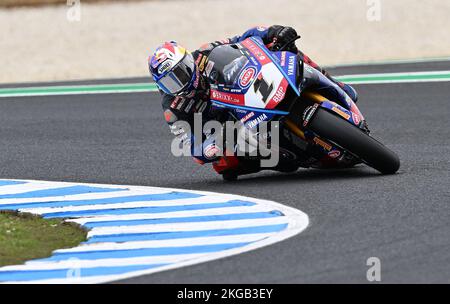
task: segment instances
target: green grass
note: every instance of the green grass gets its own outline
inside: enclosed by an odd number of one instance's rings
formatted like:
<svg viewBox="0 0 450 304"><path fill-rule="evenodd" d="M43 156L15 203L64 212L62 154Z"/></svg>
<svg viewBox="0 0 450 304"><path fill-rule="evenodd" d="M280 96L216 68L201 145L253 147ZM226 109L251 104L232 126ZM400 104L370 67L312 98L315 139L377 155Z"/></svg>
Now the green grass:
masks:
<svg viewBox="0 0 450 304"><path fill-rule="evenodd" d="M66 223L62 220L44 220L43 218L29 214L25 214L14 212L6 212L0 211L0 266L22 264L26 261L32 259L49 257L54 250L58 249L74 247L86 239L87 233L77 225L70 223Z"/></svg>

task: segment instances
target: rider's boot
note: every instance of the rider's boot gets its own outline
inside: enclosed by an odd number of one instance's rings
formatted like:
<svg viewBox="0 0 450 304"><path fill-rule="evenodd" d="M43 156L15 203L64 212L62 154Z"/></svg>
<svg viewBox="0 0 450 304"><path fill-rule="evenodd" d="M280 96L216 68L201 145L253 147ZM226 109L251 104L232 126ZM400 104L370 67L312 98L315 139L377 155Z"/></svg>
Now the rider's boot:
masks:
<svg viewBox="0 0 450 304"><path fill-rule="evenodd" d="M236 180L239 175L243 175L255 173L261 171L260 162L258 161L243 160L238 158L237 156L223 156L213 163L213 169L225 179L223 180L231 181Z"/></svg>

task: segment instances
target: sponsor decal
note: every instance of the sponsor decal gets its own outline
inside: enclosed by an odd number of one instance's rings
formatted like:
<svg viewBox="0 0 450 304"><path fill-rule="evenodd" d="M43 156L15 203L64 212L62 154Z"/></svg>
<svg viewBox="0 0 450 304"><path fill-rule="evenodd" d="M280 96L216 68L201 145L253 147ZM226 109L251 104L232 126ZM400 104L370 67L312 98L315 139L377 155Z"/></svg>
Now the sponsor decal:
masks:
<svg viewBox="0 0 450 304"><path fill-rule="evenodd" d="M214 144L209 144L204 150L204 156L209 160L214 158L220 151L220 149Z"/></svg>
<svg viewBox="0 0 450 304"><path fill-rule="evenodd" d="M185 98L181 98L176 107L177 110L181 110L184 105L186 101L186 100Z"/></svg>
<svg viewBox="0 0 450 304"><path fill-rule="evenodd" d="M196 66L197 64L197 67L200 61L203 57L203 55L201 54L199 54L195 62Z"/></svg>
<svg viewBox="0 0 450 304"><path fill-rule="evenodd" d="M163 74L169 70L172 66L172 62L169 60L167 60L161 64L158 69L158 74Z"/></svg>
<svg viewBox="0 0 450 304"><path fill-rule="evenodd" d="M188 104L185 108L184 111L187 113L189 113L191 109L195 102L195 100L193 99L191 99Z"/></svg>
<svg viewBox="0 0 450 304"><path fill-rule="evenodd" d="M249 86L254 77L256 73L256 68L252 67L248 67L241 73L238 83L241 88L245 88Z"/></svg>
<svg viewBox="0 0 450 304"><path fill-rule="evenodd" d="M265 31L267 28L263 26L260 26L256 27L257 30L263 32L261 31Z"/></svg>
<svg viewBox="0 0 450 304"><path fill-rule="evenodd" d="M328 155L329 157L334 159L338 158L341 154L342 153L338 150L333 150L329 152Z"/></svg>
<svg viewBox="0 0 450 304"><path fill-rule="evenodd" d="M305 128L308 124L313 115L319 106L319 104L314 104L314 105L307 108L304 113L303 117L304 123L303 121L303 125Z"/></svg>
<svg viewBox="0 0 450 304"><path fill-rule="evenodd" d="M249 113L242 118L241 119L240 121L243 123L244 123L254 116L256 114L253 112L251 112Z"/></svg>
<svg viewBox="0 0 450 304"><path fill-rule="evenodd" d="M260 64L258 62L255 58L255 57L249 54L248 55L247 57L249 57L253 64L257 66ZM249 52L244 52L247 53Z"/></svg>
<svg viewBox="0 0 450 304"><path fill-rule="evenodd" d="M288 85L289 85L286 79L283 79L270 100L267 104L266 108L272 109L273 108L284 99L287 91Z"/></svg>
<svg viewBox="0 0 450 304"><path fill-rule="evenodd" d="M335 112L345 119L348 120L350 119L350 115L346 113L337 107L333 107L332 110L333 111Z"/></svg>
<svg viewBox="0 0 450 304"><path fill-rule="evenodd" d="M283 68L286 64L286 52L282 51L284 52L281 53L280 64Z"/></svg>
<svg viewBox="0 0 450 304"><path fill-rule="evenodd" d="M265 54L260 47L255 44L255 43L248 39L246 41L245 39L242 43L256 58L259 62L263 65L270 63L271 61Z"/></svg>
<svg viewBox="0 0 450 304"><path fill-rule="evenodd" d="M288 76L293 76L295 73L295 71L296 57L294 54L293 56L289 56L288 61Z"/></svg>
<svg viewBox="0 0 450 304"><path fill-rule="evenodd" d="M275 94L273 98L272 99L274 102L279 103L284 98L286 91L284 86L280 85Z"/></svg>
<svg viewBox="0 0 450 304"><path fill-rule="evenodd" d="M194 88L198 88L200 79L201 79L199 69L196 69L196 75L195 80L193 84Z"/></svg>
<svg viewBox="0 0 450 304"><path fill-rule="evenodd" d="M238 113L244 114L248 112L246 110L238 109L234 109L235 112Z"/></svg>
<svg viewBox="0 0 450 304"><path fill-rule="evenodd" d="M171 108L175 109L182 98L183 97L178 96L174 98L170 106L170 108Z"/></svg>
<svg viewBox="0 0 450 304"><path fill-rule="evenodd" d="M361 120L358 114L352 112L352 116L353 120L356 125L360 125Z"/></svg>
<svg viewBox="0 0 450 304"><path fill-rule="evenodd" d="M213 61L209 61L206 67L205 71L206 75L209 75L211 72L213 68L215 63Z"/></svg>
<svg viewBox="0 0 450 304"><path fill-rule="evenodd" d="M199 63L198 62L198 67L201 73L202 72L205 70L205 65L208 61L208 58L206 56L202 56L202 57Z"/></svg>
<svg viewBox="0 0 450 304"><path fill-rule="evenodd" d="M313 141L318 145L324 148L325 150L330 151L331 151L332 147L332 146L321 139L317 137L314 137Z"/></svg>
<svg viewBox="0 0 450 304"><path fill-rule="evenodd" d="M238 94L234 94L221 92L216 90L211 90L210 95L211 95L211 99L223 102L230 103L242 104L244 100L242 95Z"/></svg>
<svg viewBox="0 0 450 304"><path fill-rule="evenodd" d="M196 106L196 112L198 113L202 113L206 108L208 104L208 102L204 101L200 101Z"/></svg>
<svg viewBox="0 0 450 304"><path fill-rule="evenodd" d="M257 117L253 120L247 123L247 127L249 128L253 128L260 124L262 122L268 119L267 115L264 113Z"/></svg>

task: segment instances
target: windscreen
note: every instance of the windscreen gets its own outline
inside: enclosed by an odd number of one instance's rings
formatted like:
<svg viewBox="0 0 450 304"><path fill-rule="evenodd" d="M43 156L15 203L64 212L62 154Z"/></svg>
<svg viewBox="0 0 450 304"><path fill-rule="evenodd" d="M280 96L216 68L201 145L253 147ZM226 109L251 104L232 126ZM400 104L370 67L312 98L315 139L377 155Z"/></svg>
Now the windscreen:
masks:
<svg viewBox="0 0 450 304"><path fill-rule="evenodd" d="M211 53L209 57L209 63L214 64L212 69L208 76L212 84L223 84L227 86L234 86L242 70L247 64L249 60L237 47L236 45L224 45L215 48Z"/></svg>

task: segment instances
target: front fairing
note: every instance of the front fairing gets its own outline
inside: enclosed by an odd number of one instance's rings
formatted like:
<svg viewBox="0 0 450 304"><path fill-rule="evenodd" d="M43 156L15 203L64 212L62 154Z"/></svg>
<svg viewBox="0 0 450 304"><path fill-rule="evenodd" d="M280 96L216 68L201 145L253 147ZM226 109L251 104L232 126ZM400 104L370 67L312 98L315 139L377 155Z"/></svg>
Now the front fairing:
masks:
<svg viewBox="0 0 450 304"><path fill-rule="evenodd" d="M211 100L228 104L268 110L274 110L284 99L288 90L291 89L298 95L300 94L297 81L299 72L299 68L297 55L289 52L270 52L264 45L261 38L253 37L236 44L223 45L215 48L210 54L206 75L212 86L211 95Z"/></svg>

